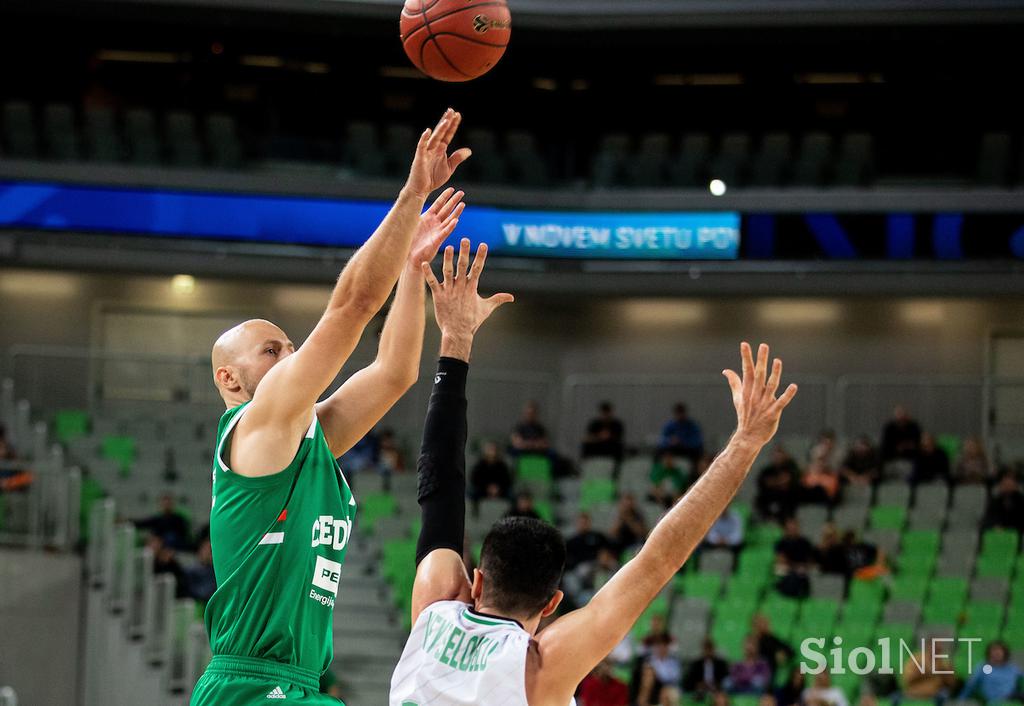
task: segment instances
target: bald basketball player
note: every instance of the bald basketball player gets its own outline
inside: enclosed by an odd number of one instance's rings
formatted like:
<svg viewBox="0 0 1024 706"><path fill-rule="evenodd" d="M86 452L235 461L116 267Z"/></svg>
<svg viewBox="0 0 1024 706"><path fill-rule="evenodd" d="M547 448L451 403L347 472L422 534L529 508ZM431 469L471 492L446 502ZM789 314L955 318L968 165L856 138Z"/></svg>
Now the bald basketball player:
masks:
<svg viewBox="0 0 1024 706"><path fill-rule="evenodd" d="M333 660L333 609L357 505L336 460L370 430L415 381L418 375L425 316L425 283L420 263L432 260L442 242L453 232L463 208L462 193L448 188L424 214L426 195L444 185L470 153L468 149L447 153L462 117L449 109L434 130L426 130L419 140L408 180L385 220L345 266L319 323L298 350L282 329L266 320L250 320L221 335L213 348L212 363L215 383L228 409L218 425L210 528L217 587L204 615L214 657L192 693L192 706L242 706L277 700L306 704L338 704L335 699L319 694L319 678ZM318 402L352 352L364 330L399 283L374 363L352 376L331 396Z"/></svg>

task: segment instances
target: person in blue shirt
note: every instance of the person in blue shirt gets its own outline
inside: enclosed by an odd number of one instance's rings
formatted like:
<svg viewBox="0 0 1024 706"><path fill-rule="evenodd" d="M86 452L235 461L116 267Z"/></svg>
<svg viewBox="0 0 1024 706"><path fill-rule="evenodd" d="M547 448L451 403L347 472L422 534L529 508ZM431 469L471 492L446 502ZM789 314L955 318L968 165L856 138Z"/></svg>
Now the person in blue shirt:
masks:
<svg viewBox="0 0 1024 706"><path fill-rule="evenodd" d="M686 406L678 402L673 408L673 418L663 426L658 450L663 453L668 452L681 457L689 459L695 467L704 450L704 443L701 428L696 422L689 418Z"/></svg>
<svg viewBox="0 0 1024 706"><path fill-rule="evenodd" d="M1010 700L1018 693L1018 684L1024 673L1018 666L1010 661L1010 653L1006 644L1000 641L993 641L987 646L985 663L975 666L974 671L958 697L962 700L970 698L976 694L985 701L991 703Z"/></svg>

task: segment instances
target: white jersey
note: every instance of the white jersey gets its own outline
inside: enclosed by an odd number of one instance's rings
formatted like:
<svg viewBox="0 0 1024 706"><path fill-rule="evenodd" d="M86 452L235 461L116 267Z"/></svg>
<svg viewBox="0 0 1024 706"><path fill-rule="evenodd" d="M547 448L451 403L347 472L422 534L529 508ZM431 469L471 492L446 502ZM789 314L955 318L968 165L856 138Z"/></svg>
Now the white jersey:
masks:
<svg viewBox="0 0 1024 706"><path fill-rule="evenodd" d="M457 601L443 601L432 604L421 613L411 633L391 681L390 706L528 706L525 683L526 662L531 636L516 621L475 612L470 605Z"/></svg>

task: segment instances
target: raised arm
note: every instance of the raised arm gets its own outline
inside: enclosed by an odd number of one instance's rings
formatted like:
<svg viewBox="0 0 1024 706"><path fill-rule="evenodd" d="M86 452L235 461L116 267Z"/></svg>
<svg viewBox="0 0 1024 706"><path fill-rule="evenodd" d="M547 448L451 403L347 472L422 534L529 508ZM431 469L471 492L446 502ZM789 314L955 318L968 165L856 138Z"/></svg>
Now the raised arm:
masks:
<svg viewBox="0 0 1024 706"><path fill-rule="evenodd" d="M425 285L419 263L432 260L443 242L454 231L464 207L463 192L448 188L442 193L431 207L421 215L407 263L400 277L395 297L380 338L377 357L372 364L356 373L328 398L316 405L317 414L331 449L335 456L343 455L382 418L418 378L425 320Z"/></svg>
<svg viewBox="0 0 1024 706"><path fill-rule="evenodd" d="M408 180L394 205L376 231L352 257L341 274L322 317L303 345L295 353L285 356L267 372L256 388L249 411L239 423L231 452L232 467L238 474L255 476L275 473L290 460L303 431L310 423L314 404L335 378L357 343L365 327L385 302L406 264L413 236L418 225L426 196L447 181L457 166L469 156L469 150L460 150L448 156L448 147L462 118L449 109L434 130L425 130L418 144Z"/></svg>
<svg viewBox="0 0 1024 706"><path fill-rule="evenodd" d="M543 666L535 684L540 700L567 701L582 678L622 640L642 613L677 572L730 501L748 473L759 451L775 435L782 412L796 394L796 385L790 385L780 398L775 398L782 371L781 360L775 359L770 377L767 376L768 346L761 345L755 366L749 344L742 343L742 379L732 370L723 371L730 385L738 419L737 428L726 448L685 496L656 526L640 552L599 591L588 605L558 620L537 636Z"/></svg>
<svg viewBox="0 0 1024 706"><path fill-rule="evenodd" d="M474 335L481 324L500 306L514 300L510 294L497 294L485 300L478 295L477 287L486 259L487 245L480 245L473 266L469 268L470 242L462 239L457 267L453 267L453 248L446 248L444 256L444 280L438 283L426 261L421 265L433 295L437 322L442 334L441 357L426 417L421 454L418 462L419 488L418 498L421 509L422 525L417 547L417 567L411 607L413 625L423 609L436 601L462 599L468 601L470 587L462 556L464 537L465 500L465 449L467 430L465 386Z"/></svg>

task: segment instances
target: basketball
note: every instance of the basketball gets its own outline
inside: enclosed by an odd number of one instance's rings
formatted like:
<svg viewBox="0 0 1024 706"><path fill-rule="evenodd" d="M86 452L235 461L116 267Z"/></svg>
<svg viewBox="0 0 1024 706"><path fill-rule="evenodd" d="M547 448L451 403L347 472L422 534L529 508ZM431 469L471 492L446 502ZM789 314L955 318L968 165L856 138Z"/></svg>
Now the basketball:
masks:
<svg viewBox="0 0 1024 706"><path fill-rule="evenodd" d="M434 79L451 82L464 82L480 77L494 67L503 55L508 44L511 31L511 15L505 0L405 0L400 26L402 43L406 53L417 68Z"/></svg>

